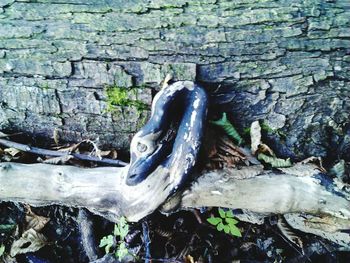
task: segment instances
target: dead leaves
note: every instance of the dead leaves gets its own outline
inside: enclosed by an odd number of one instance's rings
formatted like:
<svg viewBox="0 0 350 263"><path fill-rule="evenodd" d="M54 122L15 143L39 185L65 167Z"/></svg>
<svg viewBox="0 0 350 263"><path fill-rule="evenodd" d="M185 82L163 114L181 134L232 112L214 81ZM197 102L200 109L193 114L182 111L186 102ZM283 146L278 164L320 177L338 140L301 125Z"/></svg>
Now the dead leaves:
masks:
<svg viewBox="0 0 350 263"><path fill-rule="evenodd" d="M302 170L307 166L311 169L317 169L326 174L326 171L323 167L321 158L317 157L311 157L293 165L292 161L288 158L286 159L278 158L270 147L262 141L262 135L261 133L262 129L258 121L254 121L249 129L250 133L250 150L247 148L236 146L229 136L223 135L217 136L217 132L208 131L210 139L204 142L207 147L207 159L205 162L207 169L214 169L231 168L243 165L249 166L251 164L258 165L262 162L266 166L272 168L277 168L281 170L296 168L301 167L300 175L307 172ZM340 176L344 175L344 170L341 162L333 169L335 174Z"/></svg>
<svg viewBox="0 0 350 263"><path fill-rule="evenodd" d="M22 234L21 237L13 242L11 247L10 252L11 257L14 257L19 254L24 254L29 252L33 252L37 251L49 243L46 237L40 232L49 221L49 218L37 215L33 213L30 207L26 205L27 213L26 211L25 222L26 222L25 226L25 230Z"/></svg>
<svg viewBox="0 0 350 263"><path fill-rule="evenodd" d="M258 121L254 121L251 125L250 129L251 145L251 153L244 148L235 145L231 137L223 136L213 139L215 142L209 149L208 154L209 160L207 163L206 168L211 169L221 169L225 167L230 168L240 165L260 164L259 160L263 162L271 167L276 168L289 167L293 165L290 159L285 159L277 158L272 149L267 145L262 142L261 127ZM253 157L257 155L257 159ZM243 139L238 141L243 142ZM224 116L226 121L225 114Z"/></svg>
<svg viewBox="0 0 350 263"><path fill-rule="evenodd" d="M5 149L0 148L0 155L1 161L9 162L14 161L19 161L25 157L25 153L15 148L3 148Z"/></svg>
<svg viewBox="0 0 350 263"><path fill-rule="evenodd" d="M41 231L44 227L49 221L50 220L49 218L37 215L36 214L32 212L31 208L28 206L26 206L27 211L25 217L26 225L26 229L33 229L36 231Z"/></svg>
<svg viewBox="0 0 350 263"><path fill-rule="evenodd" d="M118 155L116 150L106 150L106 151L99 149L97 142L89 140L85 140L78 143L72 145L66 146L60 146L53 148L59 152L67 152L68 154L63 156L55 157L48 157L44 160L39 158L39 161L44 163L51 164L72 164L78 166L86 166L86 164L80 160L76 158L76 154L81 154L91 156L96 156L98 160L102 160L104 158L108 158L112 160L117 160Z"/></svg>
<svg viewBox="0 0 350 263"><path fill-rule="evenodd" d="M215 142L208 152L209 161L205 168L212 169L221 169L225 167L231 168L241 165L260 164L260 161L273 168L280 168L293 166L290 159L285 159L277 158L272 149L267 145L262 142L261 127L258 121L254 121L251 125L250 129L251 149L251 154L243 148L235 145L233 140L238 142L239 144L245 141L240 136L237 131L227 120L226 114L224 114L222 119L215 121L211 121L212 124L220 125L230 137L224 136L220 136ZM253 157L257 155L257 159ZM225 126L231 126L229 128Z"/></svg>
<svg viewBox="0 0 350 263"><path fill-rule="evenodd" d="M21 152L20 150L13 148L7 148L3 151L8 154L14 159L18 159Z"/></svg>
<svg viewBox="0 0 350 263"><path fill-rule="evenodd" d="M63 147L56 147L56 150L50 150L34 147L16 142L3 139L0 139L0 144L4 146L0 149L0 160L9 162L14 161L27 162L25 163L36 162L41 162L51 164L67 164L67 163L79 166L86 166L88 160L89 165L96 166L96 163L102 163L119 166L124 166L128 164L115 158L117 158L117 153L115 150L105 151L100 150L97 142L89 140L85 140L77 144L65 148ZM44 156L44 158L41 157L34 159L35 155Z"/></svg>
<svg viewBox="0 0 350 263"><path fill-rule="evenodd" d="M285 238L290 242L295 245L303 251L304 245L303 247L303 243L300 237L297 235L295 230L290 226L289 225L283 217L284 216L280 216L278 217L277 226L284 238Z"/></svg>
<svg viewBox="0 0 350 263"><path fill-rule="evenodd" d="M25 254L23 253L33 252L37 251L43 247L48 244L46 237L42 234L37 232L33 229L28 229L30 230L25 231L22 235L18 240L14 241L11 247L10 254L13 258L14 257L19 254Z"/></svg>
<svg viewBox="0 0 350 263"><path fill-rule="evenodd" d="M223 114L223 118L217 121L211 121L213 125L208 127L206 131L206 135L203 142L204 150L204 162L205 168L209 170L227 168L231 168L239 166L248 166L251 164L260 164L260 162L251 154L249 149L236 145L244 142L243 138L239 135L237 131L228 120L225 113ZM219 127L215 129L211 129L214 127Z"/></svg>
<svg viewBox="0 0 350 263"><path fill-rule="evenodd" d="M0 147L0 161L4 161L8 162L13 161L17 161L23 159L24 156L25 158L25 153L17 149L12 147L6 148ZM0 139L18 135L21 133L10 134L7 134L0 131Z"/></svg>
<svg viewBox="0 0 350 263"><path fill-rule="evenodd" d="M234 167L238 165L250 165L247 157L242 150L238 146L234 145L232 141L226 136L223 136L218 138L215 145L211 149L209 153L209 161L206 166L206 168L211 169L221 169L225 167L229 168Z"/></svg>

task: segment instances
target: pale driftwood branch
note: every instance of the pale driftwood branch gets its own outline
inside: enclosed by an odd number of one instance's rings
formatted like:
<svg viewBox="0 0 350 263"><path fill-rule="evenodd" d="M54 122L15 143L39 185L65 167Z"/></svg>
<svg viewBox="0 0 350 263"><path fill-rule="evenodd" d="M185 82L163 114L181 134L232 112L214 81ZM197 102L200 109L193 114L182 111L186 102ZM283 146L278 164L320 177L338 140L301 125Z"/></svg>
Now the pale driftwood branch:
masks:
<svg viewBox="0 0 350 263"><path fill-rule="evenodd" d="M114 221L123 214L131 221L137 221L150 213L165 201L171 190L167 188L166 178L150 176L145 182L136 186L129 186L124 183L127 168L102 167L98 168L81 168L70 166L61 166L45 164L34 164L0 163L0 200L24 202L37 206L55 204L88 208L94 212L108 217ZM195 208L206 206L216 206L247 209L254 212L263 213L282 213L303 212L313 214L323 213L346 219L350 219L350 203L345 193L335 194L336 187L331 191L321 184L320 180L314 177L319 172L310 165L303 165L306 176L298 176L298 170L294 168L295 173L280 172L266 171L260 166L243 167L242 169L227 169L204 173L190 188L184 192L180 202L182 209Z"/></svg>
<svg viewBox="0 0 350 263"><path fill-rule="evenodd" d="M227 169L203 173L186 191L180 192L166 203L162 208L166 211L181 209L197 208L205 206L217 206L231 208L239 208L267 215L272 214L306 213L312 215L328 215L332 218L341 219L342 224L350 222L350 202L349 194L341 190L324 175L319 174L315 166L307 164L299 164L291 168L282 169L278 171L266 171L259 165L234 169ZM116 221L123 214L130 221L137 221L151 213L164 203L172 189L169 185L166 173L157 172L158 176L150 176L142 183L136 186L127 186L124 181L128 167L121 168L107 167L88 169L69 166L63 166L44 164L34 164L0 163L0 200L27 203L34 206L41 206L55 204L78 207L83 207L112 221Z"/></svg>
<svg viewBox="0 0 350 263"><path fill-rule="evenodd" d="M265 171L259 166L253 167L246 167L241 170L226 169L207 173L199 178L197 182L192 185L190 189L184 192L181 201L182 208L197 208L205 206L221 206L225 207L246 209L258 213L272 213L281 214L297 212L303 212L311 214L328 214L336 217L350 219L350 202L338 188L339 195L322 185L321 179L328 181L331 186L331 182L323 175L319 175L319 178L310 175L301 177L293 173L285 173L281 174L271 171ZM305 165L305 174L310 173L310 166ZM246 175L255 175L247 179ZM314 176L319 172L315 169Z"/></svg>
<svg viewBox="0 0 350 263"><path fill-rule="evenodd" d="M166 199L173 188L167 182L168 176L164 174L163 178L159 176L150 175L144 182L132 187L125 184L125 178L128 167L123 168L113 167L83 168L45 164L0 163L0 200L27 203L34 206L42 206L56 204L78 207L83 207L112 221L116 221L121 215L125 215L129 221L137 221L157 209Z"/></svg>

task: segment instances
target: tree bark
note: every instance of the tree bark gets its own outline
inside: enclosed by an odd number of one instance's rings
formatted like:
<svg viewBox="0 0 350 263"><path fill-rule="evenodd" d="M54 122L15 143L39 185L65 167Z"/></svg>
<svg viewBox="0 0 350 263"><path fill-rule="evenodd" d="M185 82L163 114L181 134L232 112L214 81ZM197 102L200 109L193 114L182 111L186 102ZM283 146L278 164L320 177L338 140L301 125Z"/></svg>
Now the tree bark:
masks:
<svg viewBox="0 0 350 263"><path fill-rule="evenodd" d="M211 102L215 109L227 111L237 127L242 131L254 120L263 119L269 128L268 135L278 154L283 157L303 158L314 155L332 158L344 158L349 160L350 128L348 115L350 108L349 98L350 62L350 9L348 0L327 1L319 0L252 1L208 0L195 1L175 0L170 2L165 0L150 1L48 0L31 1L27 0L0 0L0 129L23 132L48 139L55 135L62 141L73 141L99 138L102 145L127 149L132 133L138 129L148 114L148 110L138 110L130 105L107 107L113 103L105 90L112 86L133 89L128 95L149 105L154 91L167 73L172 73L175 80L197 80L205 86L212 98Z"/></svg>

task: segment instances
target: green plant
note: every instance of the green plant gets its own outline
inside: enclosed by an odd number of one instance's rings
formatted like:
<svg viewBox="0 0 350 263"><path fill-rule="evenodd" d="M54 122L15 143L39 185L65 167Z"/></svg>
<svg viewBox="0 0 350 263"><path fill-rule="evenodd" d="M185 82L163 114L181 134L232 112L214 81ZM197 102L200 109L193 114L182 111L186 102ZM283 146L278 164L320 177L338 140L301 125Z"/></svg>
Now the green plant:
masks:
<svg viewBox="0 0 350 263"><path fill-rule="evenodd" d="M105 253L107 254L111 252L111 248L114 248L113 252L118 259L118 260L122 260L123 258L129 254L126 244L125 239L129 231L129 226L125 218L126 217L121 217L118 223L114 225L113 235L104 236L100 241L99 248L105 247ZM116 241L118 237L119 241Z"/></svg>
<svg viewBox="0 0 350 263"><path fill-rule="evenodd" d="M218 231L223 231L227 234L229 234L229 233L234 236L241 237L241 233L239 229L236 225L239 221L233 218L234 216L231 210L229 210L225 212L223 209L219 208L218 210L220 217L213 217L213 216L207 219L208 222L216 227Z"/></svg>
<svg viewBox="0 0 350 263"><path fill-rule="evenodd" d="M209 122L220 127L225 131L227 135L233 139L240 145L245 142L244 141L243 138L242 138L234 127L227 118L226 113L224 112L221 119L215 121L211 121Z"/></svg>
<svg viewBox="0 0 350 263"><path fill-rule="evenodd" d="M278 158L274 156L272 157L267 155L263 153L259 153L258 156L258 160L261 160L265 162L266 163L271 165L271 167L276 168L281 168L288 167L292 166L292 163L290 159L284 159Z"/></svg>

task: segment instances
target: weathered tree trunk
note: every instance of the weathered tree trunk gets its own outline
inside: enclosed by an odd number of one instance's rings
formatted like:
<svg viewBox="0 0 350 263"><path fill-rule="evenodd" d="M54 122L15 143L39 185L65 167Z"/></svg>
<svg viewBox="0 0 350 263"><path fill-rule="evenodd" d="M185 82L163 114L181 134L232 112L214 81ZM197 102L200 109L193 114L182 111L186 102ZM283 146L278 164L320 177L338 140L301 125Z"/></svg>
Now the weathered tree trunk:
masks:
<svg viewBox="0 0 350 263"><path fill-rule="evenodd" d="M102 144L127 149L131 133L135 132L142 123L143 116L148 112L130 105L116 106L112 109L107 105L118 104L106 91L109 87L134 88L133 96L150 105L153 87L157 87L167 73L172 73L176 80L194 80L202 82L212 96L212 104L230 113L235 123L241 130L257 119L264 119L273 132L269 134L280 156L300 157L315 155L349 159L350 131L349 119L350 101L350 28L350 5L348 0L327 1L317 0L251 1L211 0L189 1L182 0L130 1L69 0L0 0L0 129L24 132L49 139L54 134L64 141L76 141L84 138L99 139Z"/></svg>

